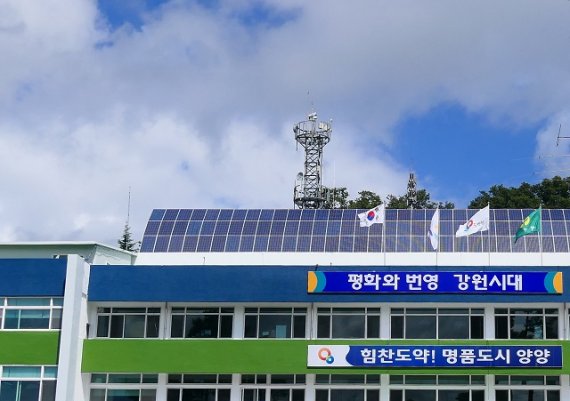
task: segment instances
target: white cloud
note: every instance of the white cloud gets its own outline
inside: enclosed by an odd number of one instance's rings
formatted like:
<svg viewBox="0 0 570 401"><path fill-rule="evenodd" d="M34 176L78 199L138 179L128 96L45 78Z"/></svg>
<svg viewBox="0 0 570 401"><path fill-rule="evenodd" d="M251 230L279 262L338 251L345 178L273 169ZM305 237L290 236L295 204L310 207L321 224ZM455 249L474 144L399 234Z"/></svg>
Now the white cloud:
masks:
<svg viewBox="0 0 570 401"><path fill-rule="evenodd" d="M132 192L131 226L139 239L152 207L290 207L295 174L303 168L303 153L296 150L291 125L304 118L314 101L321 118L334 118L333 140L325 149L325 185L347 186L352 196L367 188L382 195L403 193L407 177L406 165L390 156L394 142L392 126L412 113L422 113L442 102L457 102L470 111L484 112L490 118L521 125L549 119L554 127L570 102L567 42L570 35L570 7L567 1L441 2L320 2L278 1L267 3L286 17L282 25L243 26L235 16L252 2L223 2L218 10L206 10L180 1L166 4L144 16L145 25L138 30L126 27L111 31L104 25L93 1L67 0L34 2L10 0L0 4L0 163L3 195L0 207L0 240L99 240L112 243L122 234L129 186ZM552 127L546 127L538 136L540 150L541 140Z"/></svg>

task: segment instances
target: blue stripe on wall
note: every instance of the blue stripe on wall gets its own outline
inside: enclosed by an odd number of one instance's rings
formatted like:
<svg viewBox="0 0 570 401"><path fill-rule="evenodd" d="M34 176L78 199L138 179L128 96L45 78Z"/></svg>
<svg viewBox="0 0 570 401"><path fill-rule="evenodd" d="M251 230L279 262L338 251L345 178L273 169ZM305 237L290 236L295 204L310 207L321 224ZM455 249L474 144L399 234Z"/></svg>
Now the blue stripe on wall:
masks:
<svg viewBox="0 0 570 401"><path fill-rule="evenodd" d="M0 259L0 296L12 296L16 297L25 296L64 296L67 257L56 259Z"/></svg>
<svg viewBox="0 0 570 401"><path fill-rule="evenodd" d="M88 297L90 301L184 302L300 302L304 303L317 302L337 303L348 302L461 302L487 303L494 302L522 303L527 302L568 302L570 298L570 272L564 275L564 295L498 295L486 294L478 295L426 294L385 294L344 294L307 294L307 271L316 270L314 266L125 266L93 266L91 271ZM430 266L429 271L474 271L478 270L495 271L553 271L558 269L538 267L488 267L480 268L437 267ZM372 271L410 271L427 270L424 266L407 267L391 266L365 267L346 267L320 268L321 271L331 270Z"/></svg>

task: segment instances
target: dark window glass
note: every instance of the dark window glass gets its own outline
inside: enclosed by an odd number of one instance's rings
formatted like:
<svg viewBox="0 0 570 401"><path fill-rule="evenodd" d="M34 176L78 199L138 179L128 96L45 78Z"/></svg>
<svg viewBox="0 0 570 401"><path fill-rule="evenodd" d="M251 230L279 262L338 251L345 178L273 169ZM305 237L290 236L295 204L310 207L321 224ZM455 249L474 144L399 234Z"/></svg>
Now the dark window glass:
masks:
<svg viewBox="0 0 570 401"><path fill-rule="evenodd" d="M245 320L244 335L245 338L255 338L257 335L257 316L245 316Z"/></svg>
<svg viewBox="0 0 570 401"><path fill-rule="evenodd" d="M406 332L405 334L407 339L436 339L436 317L434 316L424 315L426 316L406 316Z"/></svg>
<svg viewBox="0 0 570 401"><path fill-rule="evenodd" d="M291 338L291 316L287 315L263 315L263 314L259 316L259 338Z"/></svg>
<svg viewBox="0 0 570 401"><path fill-rule="evenodd" d="M471 316L471 339L483 339L484 337L484 320L483 316Z"/></svg>
<svg viewBox="0 0 570 401"><path fill-rule="evenodd" d="M315 401L328 401L328 390L316 390L315 393Z"/></svg>
<svg viewBox="0 0 570 401"><path fill-rule="evenodd" d="M113 338L122 338L123 336L123 327L124 317L121 315L115 315L111 316L111 324L110 337Z"/></svg>
<svg viewBox="0 0 570 401"><path fill-rule="evenodd" d="M508 392L508 390L496 390L495 393L495 401L509 401Z"/></svg>
<svg viewBox="0 0 570 401"><path fill-rule="evenodd" d="M485 396L485 391L483 390L472 390L471 392L472 396L471 401L486 401L484 400Z"/></svg>
<svg viewBox="0 0 570 401"><path fill-rule="evenodd" d="M439 316L439 326L438 339L469 339L469 316Z"/></svg>
<svg viewBox="0 0 570 401"><path fill-rule="evenodd" d="M98 316L97 331L97 337L106 337L110 334L108 333L109 327L109 316Z"/></svg>
<svg viewBox="0 0 570 401"><path fill-rule="evenodd" d="M547 393L547 401L560 401L560 391L558 390L548 390Z"/></svg>
<svg viewBox="0 0 570 401"><path fill-rule="evenodd" d="M146 334L146 338L158 338L159 334L159 326L160 316L158 315L149 315L147 317Z"/></svg>
<svg viewBox="0 0 570 401"><path fill-rule="evenodd" d="M545 318L546 328L546 338L549 339L557 339L558 337L558 318L556 317L547 317Z"/></svg>
<svg viewBox="0 0 570 401"><path fill-rule="evenodd" d="M429 390L423 389L425 390L405 390L405 400L408 401L436 401L436 391L434 390Z"/></svg>
<svg viewBox="0 0 570 401"><path fill-rule="evenodd" d="M332 315L332 338L365 338L365 315Z"/></svg>
<svg viewBox="0 0 570 401"><path fill-rule="evenodd" d="M126 315L124 320L125 324L124 337L127 338L144 338L145 326L145 315Z"/></svg>
<svg viewBox="0 0 570 401"><path fill-rule="evenodd" d="M40 382L38 381L3 381L0 387L0 401L33 401L38 400L39 396Z"/></svg>
<svg viewBox="0 0 570 401"><path fill-rule="evenodd" d="M43 381L42 386L42 396L41 401L55 401L56 383L55 379L54 381Z"/></svg>
<svg viewBox="0 0 570 401"><path fill-rule="evenodd" d="M397 339L401 339L404 338L404 320L403 316L392 316L391 319L391 338Z"/></svg>
<svg viewBox="0 0 570 401"><path fill-rule="evenodd" d="M294 316L293 317L293 338L305 338L305 329L306 319L305 315L296 315Z"/></svg>
<svg viewBox="0 0 570 401"><path fill-rule="evenodd" d="M290 390L286 389L272 389L270 392L270 401L289 401L289 398Z"/></svg>
<svg viewBox="0 0 570 401"><path fill-rule="evenodd" d="M220 338L231 338L232 336L232 331L233 317L229 315L223 315L221 317L220 334Z"/></svg>
<svg viewBox="0 0 570 401"><path fill-rule="evenodd" d="M516 315L510 315L511 324L511 328L510 333L512 339L534 339L543 338L543 320L542 316Z"/></svg>
<svg viewBox="0 0 570 401"><path fill-rule="evenodd" d="M303 389L293 389L292 392L292 401L304 401L304 393L305 393Z"/></svg>
<svg viewBox="0 0 570 401"><path fill-rule="evenodd" d="M216 389L182 389L182 401L215 401Z"/></svg>
<svg viewBox="0 0 570 401"><path fill-rule="evenodd" d="M438 401L448 401L469 400L469 390L439 390L438 393Z"/></svg>
<svg viewBox="0 0 570 401"><path fill-rule="evenodd" d="M530 401L528 400L537 401L544 401L544 390L537 390L529 389L521 390L515 389L517 390L511 390L511 401Z"/></svg>
<svg viewBox="0 0 570 401"><path fill-rule="evenodd" d="M50 323L50 310L20 310L20 329L49 329Z"/></svg>
<svg viewBox="0 0 570 401"><path fill-rule="evenodd" d="M498 339L507 339L508 337L508 317L506 316L496 316L495 319L495 337Z"/></svg>
<svg viewBox="0 0 570 401"><path fill-rule="evenodd" d="M403 390L390 390L390 400L388 401L403 401Z"/></svg>
<svg viewBox="0 0 570 401"><path fill-rule="evenodd" d="M171 326L171 337L174 338L182 338L184 333L184 319L185 319L184 315L172 315Z"/></svg>
<svg viewBox="0 0 570 401"><path fill-rule="evenodd" d="M379 390L367 390L366 393L366 401L379 401Z"/></svg>
<svg viewBox="0 0 570 401"><path fill-rule="evenodd" d="M186 329L185 338L218 338L218 315L186 315Z"/></svg>
<svg viewBox="0 0 570 401"><path fill-rule="evenodd" d="M330 336L330 316L318 316L317 323L317 338L329 338Z"/></svg>
<svg viewBox="0 0 570 401"><path fill-rule="evenodd" d="M230 401L230 396L231 392L230 389L219 389L218 392L218 401Z"/></svg>
<svg viewBox="0 0 570 401"><path fill-rule="evenodd" d="M180 397L180 389L168 389L167 392L167 401L179 401Z"/></svg>
<svg viewBox="0 0 570 401"><path fill-rule="evenodd" d="M360 389L346 389L348 390L341 389L338 390L333 388L330 392L330 401L364 401L364 390Z"/></svg>
<svg viewBox="0 0 570 401"><path fill-rule="evenodd" d="M378 316L368 316L367 319L367 338L379 338L380 336L380 317Z"/></svg>
<svg viewBox="0 0 570 401"><path fill-rule="evenodd" d="M52 312L50 327L52 329L60 329L61 327L61 323L62 309L53 309ZM1 318L0 320L0 328L1 326ZM0 312L1 314L1 309Z"/></svg>

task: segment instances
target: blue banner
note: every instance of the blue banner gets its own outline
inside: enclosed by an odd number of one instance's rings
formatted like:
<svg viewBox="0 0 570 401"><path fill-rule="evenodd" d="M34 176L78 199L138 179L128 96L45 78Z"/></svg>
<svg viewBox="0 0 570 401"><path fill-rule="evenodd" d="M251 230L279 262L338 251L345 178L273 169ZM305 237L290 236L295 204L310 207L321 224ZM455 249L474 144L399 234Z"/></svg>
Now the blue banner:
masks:
<svg viewBox="0 0 570 401"><path fill-rule="evenodd" d="M562 294L563 290L562 272L540 272L494 271L476 272L454 271L417 272L401 271L378 272L370 271L308 271L308 293L442 293L485 294L491 293L500 294Z"/></svg>
<svg viewBox="0 0 570 401"><path fill-rule="evenodd" d="M439 346L421 345L396 346L388 345L381 346L369 345L308 345L308 367L372 367L385 368L389 367L406 368L451 368L455 367L468 368L562 368L562 346L489 346L443 345Z"/></svg>

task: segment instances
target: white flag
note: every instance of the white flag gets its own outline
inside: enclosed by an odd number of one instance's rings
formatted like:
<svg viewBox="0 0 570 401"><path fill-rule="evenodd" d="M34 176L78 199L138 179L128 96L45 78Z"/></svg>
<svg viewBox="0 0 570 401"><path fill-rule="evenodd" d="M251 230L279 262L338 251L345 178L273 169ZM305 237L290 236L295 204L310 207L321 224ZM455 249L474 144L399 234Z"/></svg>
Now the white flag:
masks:
<svg viewBox="0 0 570 401"><path fill-rule="evenodd" d="M360 221L360 227L368 227L376 223L383 224L385 220L385 206L386 205L382 204L366 212L358 214Z"/></svg>
<svg viewBox="0 0 570 401"><path fill-rule="evenodd" d="M456 232L456 237L461 237L470 235L480 231L485 231L489 229L490 211L488 206L475 213L465 224L459 226L458 230Z"/></svg>
<svg viewBox="0 0 570 401"><path fill-rule="evenodd" d="M432 246L434 250L438 250L439 238L439 228L440 216L439 209L436 209L433 216L431 220L430 228L428 232L428 236L430 240Z"/></svg>

